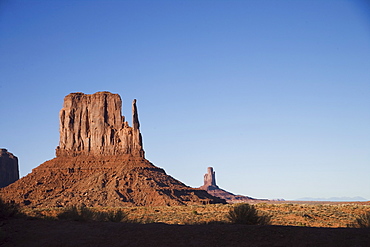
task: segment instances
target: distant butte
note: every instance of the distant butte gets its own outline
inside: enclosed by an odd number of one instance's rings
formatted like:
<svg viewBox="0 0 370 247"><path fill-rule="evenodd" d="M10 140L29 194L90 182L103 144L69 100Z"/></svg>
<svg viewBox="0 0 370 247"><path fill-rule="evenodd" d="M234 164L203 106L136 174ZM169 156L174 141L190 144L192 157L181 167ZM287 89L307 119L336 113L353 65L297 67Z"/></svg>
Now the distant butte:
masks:
<svg viewBox="0 0 370 247"><path fill-rule="evenodd" d="M262 199L256 199L246 196L239 195L235 195L232 193L227 191L220 188L216 185L215 170L214 172L213 167L208 167L207 172L204 176L204 185L199 188L202 189L206 191L210 194L216 197L226 200L226 202L230 203L251 202L266 201L268 200Z"/></svg>
<svg viewBox="0 0 370 247"><path fill-rule="evenodd" d="M8 149L1 148L0 151L0 188L5 187L19 179L19 173L18 158L7 150Z"/></svg>
<svg viewBox="0 0 370 247"><path fill-rule="evenodd" d="M137 108L135 99L132 105L132 128L121 114L121 99L119 95L108 92L99 92L94 94L72 93L65 97L63 107L60 112L60 141L55 153L57 157L44 163L33 169L31 173L12 184L0 190L0 195L4 200L13 201L27 207L61 207L73 205L84 205L90 207L154 206L207 204L214 203L226 203L225 200L215 197L200 189L189 187L165 173L163 169L157 167L145 159Z"/></svg>

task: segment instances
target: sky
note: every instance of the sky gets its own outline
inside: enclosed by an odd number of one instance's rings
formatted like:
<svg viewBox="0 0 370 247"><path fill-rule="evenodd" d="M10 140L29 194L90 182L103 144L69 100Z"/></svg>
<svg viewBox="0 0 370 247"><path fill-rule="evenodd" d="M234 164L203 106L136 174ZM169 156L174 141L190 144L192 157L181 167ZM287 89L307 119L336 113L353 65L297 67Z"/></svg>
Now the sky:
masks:
<svg viewBox="0 0 370 247"><path fill-rule="evenodd" d="M21 176L25 176L42 163L55 157L55 150L59 141L59 124L58 115L66 95L72 92L94 93L102 90L120 94L123 103L122 112L131 122L131 101L136 98L146 158L175 178L192 187L203 186L203 176L210 165L215 169L218 186L230 192L258 198L278 199L345 197L360 196L370 201L370 5L367 1L324 0L278 1L271 0L239 1L234 0L108 1L72 0L68 1L0 0L0 146L18 157Z"/></svg>

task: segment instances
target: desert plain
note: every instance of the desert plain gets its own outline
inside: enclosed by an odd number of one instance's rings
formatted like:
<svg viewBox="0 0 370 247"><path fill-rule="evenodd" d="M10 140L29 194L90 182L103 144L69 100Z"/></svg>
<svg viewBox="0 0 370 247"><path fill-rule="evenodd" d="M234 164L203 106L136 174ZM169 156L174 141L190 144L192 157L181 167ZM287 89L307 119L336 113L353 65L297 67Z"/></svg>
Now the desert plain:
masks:
<svg viewBox="0 0 370 247"><path fill-rule="evenodd" d="M21 210L26 216L1 221L0 246L364 246L368 246L370 242L370 228L359 228L347 227L360 215L370 210L370 202L342 202L282 202L278 203L268 202L253 204L259 211L271 216L271 225L253 225L231 224L227 220L226 216L229 210L236 205L226 204L179 206L133 207L124 207L119 209L127 213L129 221L123 222L112 222L64 220L58 219L57 215L66 209L56 208L35 209L25 208ZM113 208L93 208L90 210L101 211L109 211Z"/></svg>

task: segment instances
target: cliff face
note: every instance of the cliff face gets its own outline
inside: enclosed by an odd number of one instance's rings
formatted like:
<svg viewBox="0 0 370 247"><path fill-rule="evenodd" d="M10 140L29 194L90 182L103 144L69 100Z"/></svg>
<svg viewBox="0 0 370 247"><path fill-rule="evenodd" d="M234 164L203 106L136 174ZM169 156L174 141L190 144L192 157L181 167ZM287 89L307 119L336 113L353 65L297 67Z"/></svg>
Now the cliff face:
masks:
<svg viewBox="0 0 370 247"><path fill-rule="evenodd" d="M92 155L110 155L131 154L136 156L144 157L144 153L141 135L139 128L138 114L136 104L136 100L133 101L132 107L133 123L131 128L125 120L125 117L121 115L121 108L122 102L119 95L106 92L100 92L94 94L88 95L81 93L71 93L65 97L63 107L60 112L60 143L56 150L57 157L61 156Z"/></svg>
<svg viewBox="0 0 370 247"><path fill-rule="evenodd" d="M18 160L16 156L15 156L11 153L6 150L8 149L0 149L0 188L5 187L19 179L19 175Z"/></svg>
<svg viewBox="0 0 370 247"><path fill-rule="evenodd" d="M155 166L145 159L140 130L136 100L132 103L132 127L130 127L121 114L121 99L119 95L106 92L101 92L90 95L86 95L82 93L72 93L65 97L63 107L60 112L60 141L56 151L57 157L42 164L36 168L31 173L5 188L0 189L0 196L5 200L10 200L27 207L59 207L82 204L91 207L117 207L138 205L143 206L185 205L217 203L225 203L225 200L213 196L202 190L189 187L177 180L166 174L164 170Z"/></svg>

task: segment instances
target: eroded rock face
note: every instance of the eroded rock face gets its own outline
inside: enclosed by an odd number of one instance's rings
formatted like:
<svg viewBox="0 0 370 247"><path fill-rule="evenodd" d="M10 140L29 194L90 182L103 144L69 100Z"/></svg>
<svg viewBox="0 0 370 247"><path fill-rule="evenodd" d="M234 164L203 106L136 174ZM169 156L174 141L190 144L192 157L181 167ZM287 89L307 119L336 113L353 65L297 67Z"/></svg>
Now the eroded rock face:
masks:
<svg viewBox="0 0 370 247"><path fill-rule="evenodd" d="M133 101L132 107L133 123L131 128L125 120L125 117L121 115L121 108L122 102L119 95L108 92L99 92L94 94L72 93L65 97L63 107L60 112L60 140L59 145L56 150L57 157L61 156L92 155L109 155L132 154L144 157L144 153L136 104L136 100Z"/></svg>
<svg viewBox="0 0 370 247"><path fill-rule="evenodd" d="M18 158L11 153L6 150L8 149L0 149L0 188L5 187L19 179L19 175Z"/></svg>

